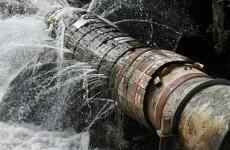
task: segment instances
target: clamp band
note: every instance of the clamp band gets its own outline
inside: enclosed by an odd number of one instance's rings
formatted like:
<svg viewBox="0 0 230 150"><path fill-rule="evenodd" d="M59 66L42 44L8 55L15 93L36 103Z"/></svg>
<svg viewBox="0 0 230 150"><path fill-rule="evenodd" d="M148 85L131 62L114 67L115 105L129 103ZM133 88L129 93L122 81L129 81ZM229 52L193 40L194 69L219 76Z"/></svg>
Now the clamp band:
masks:
<svg viewBox="0 0 230 150"><path fill-rule="evenodd" d="M176 88L186 81L187 81L193 78L202 77L208 77L209 79L209 76L203 73L189 73L191 74L186 74L180 77L175 80L169 85L166 88L163 93L162 93L160 98L156 105L155 114L155 122L157 129L160 129L161 125L161 120L164 106L168 98Z"/></svg>
<svg viewBox="0 0 230 150"><path fill-rule="evenodd" d="M175 60L173 59L180 57L178 56L174 56L170 57L164 57L160 58L148 65L137 79L136 78L134 89L133 88L132 101L133 105L132 107L134 108L132 108L136 118L138 119L139 117L136 110L136 97L139 84L141 81L143 77L146 73L148 71L155 65L160 61L165 60L163 59L168 59Z"/></svg>

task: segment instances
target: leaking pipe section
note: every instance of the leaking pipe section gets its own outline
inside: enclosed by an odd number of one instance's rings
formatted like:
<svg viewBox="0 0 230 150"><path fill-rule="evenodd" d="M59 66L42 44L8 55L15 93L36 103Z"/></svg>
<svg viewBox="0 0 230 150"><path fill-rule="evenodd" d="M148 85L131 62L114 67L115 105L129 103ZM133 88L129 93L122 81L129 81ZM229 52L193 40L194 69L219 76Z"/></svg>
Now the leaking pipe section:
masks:
<svg viewBox="0 0 230 150"><path fill-rule="evenodd" d="M65 33L64 38L65 46L73 53L72 58L76 59L80 61L88 62L96 67L99 73L107 75L106 84L102 87L101 92L108 98L113 98L124 111L133 118L147 127L153 130L160 130L163 117L170 117L170 128L165 130L174 135L174 145L176 148L189 149L218 149L223 148L230 139L226 139L229 133L230 113L230 82L222 79L213 79L204 73L200 64L192 62L187 58L170 51L152 47L121 32L118 28L108 21L98 16L81 11L82 15L77 19L72 19L70 24L65 22ZM54 14L50 19L50 23L57 22L64 19L59 17L61 12Z"/></svg>

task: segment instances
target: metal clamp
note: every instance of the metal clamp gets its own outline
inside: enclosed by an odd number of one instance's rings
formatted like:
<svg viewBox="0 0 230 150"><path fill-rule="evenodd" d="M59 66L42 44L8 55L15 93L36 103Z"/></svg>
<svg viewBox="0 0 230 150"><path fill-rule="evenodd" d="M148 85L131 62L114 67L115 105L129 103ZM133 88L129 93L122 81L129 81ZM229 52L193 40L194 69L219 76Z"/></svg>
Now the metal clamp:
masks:
<svg viewBox="0 0 230 150"><path fill-rule="evenodd" d="M73 26L78 29L84 26L89 23L94 22L100 22L100 19L99 21L96 15L84 14L86 15L82 15L79 19L79 20L74 23Z"/></svg>
<svg viewBox="0 0 230 150"><path fill-rule="evenodd" d="M159 150L169 150L173 149L173 141L172 139L173 135L171 133L171 128L172 118L167 116L166 116L162 118L162 125L160 130L157 130L158 136L160 137Z"/></svg>
<svg viewBox="0 0 230 150"><path fill-rule="evenodd" d="M199 63L195 62L191 63L193 64L185 64L184 67L185 65L185 70L189 70L188 69L192 70L192 68L194 68L203 72L205 72L203 68L203 65Z"/></svg>
<svg viewBox="0 0 230 150"><path fill-rule="evenodd" d="M136 109L136 96L139 84L141 81L146 72L147 72L155 65L160 61L167 59L176 60L174 59L180 57L178 56L174 56L170 57L164 57L160 58L153 62L148 65L144 70L145 71L142 71L141 75L136 79L135 84L133 91L132 99L133 107L133 111L135 115L135 116L138 120L138 117Z"/></svg>
<svg viewBox="0 0 230 150"><path fill-rule="evenodd" d="M82 27L83 26L84 26L89 23L94 22L103 22L117 29L118 29L118 27L114 25L114 24L107 20L97 15L92 14L88 13L88 14L83 15L79 18L80 19L73 24L77 29L78 29Z"/></svg>
<svg viewBox="0 0 230 150"><path fill-rule="evenodd" d="M119 43L123 43L137 40L131 37L116 37L112 40L118 41Z"/></svg>
<svg viewBox="0 0 230 150"><path fill-rule="evenodd" d="M84 9L80 8L69 7L65 7L65 8L60 9L55 12L49 17L48 21L53 24L55 24L61 20L62 19L68 16L65 15L68 14L70 10L74 13L75 12L80 14L78 15L84 14L82 13L86 13L88 12Z"/></svg>
<svg viewBox="0 0 230 150"><path fill-rule="evenodd" d="M186 74L180 77L175 80L169 85L166 88L163 92L159 100L156 105L155 114L155 122L157 129L160 129L161 127L161 120L164 106L168 98L176 88L186 81L187 81L194 78L201 77L206 77L210 78L209 76L203 73L188 73L190 74Z"/></svg>

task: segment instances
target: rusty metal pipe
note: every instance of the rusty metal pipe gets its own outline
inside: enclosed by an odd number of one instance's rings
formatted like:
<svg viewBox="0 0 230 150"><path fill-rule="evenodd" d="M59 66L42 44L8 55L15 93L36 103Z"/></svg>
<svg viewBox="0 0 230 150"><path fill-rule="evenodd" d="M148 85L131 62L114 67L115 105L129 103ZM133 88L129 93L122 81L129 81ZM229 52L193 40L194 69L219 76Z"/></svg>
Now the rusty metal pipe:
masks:
<svg viewBox="0 0 230 150"><path fill-rule="evenodd" d="M88 62L97 68L98 72L107 75L106 84L100 89L104 97L115 99L119 106L129 115L142 124L151 129L155 129L160 130L162 126L161 124L163 116L171 116L172 122L170 126L170 132L177 135L174 138L176 148L189 149L219 149L224 138L229 131L230 113L229 114L230 104L230 90L229 81L221 80L214 80L203 72L200 64L193 62L187 58L170 51L150 47L146 44L138 40L134 39L123 33L111 23L100 17L89 13L85 13L79 18L71 21L75 23L66 23L65 40L65 45L72 53L72 57L80 61ZM55 15L49 20L53 20L50 23L56 22L61 19Z"/></svg>

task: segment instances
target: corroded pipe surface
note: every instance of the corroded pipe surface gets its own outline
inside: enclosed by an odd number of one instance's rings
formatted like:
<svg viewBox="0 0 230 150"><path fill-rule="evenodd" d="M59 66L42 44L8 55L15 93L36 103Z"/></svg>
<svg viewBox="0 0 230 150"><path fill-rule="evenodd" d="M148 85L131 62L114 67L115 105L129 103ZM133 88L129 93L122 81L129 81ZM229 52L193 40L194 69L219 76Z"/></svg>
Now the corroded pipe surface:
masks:
<svg viewBox="0 0 230 150"><path fill-rule="evenodd" d="M65 39L65 46L73 53L72 58L81 61L90 62L99 72L108 76L106 83L101 89L101 93L106 97L115 99L120 107L129 115L150 129L161 129L161 121L164 116L170 116L172 119L171 132L178 135L174 138L176 146L183 149L220 149L222 141L230 141L224 138L229 130L230 115L229 110L230 89L229 82L224 80L214 80L203 72L200 64L192 62L187 58L170 51L153 48L138 40L131 38L127 34L121 33L117 27L102 18L92 14L85 13L78 19L74 19L71 24L66 24ZM61 18L55 18L58 20Z"/></svg>

